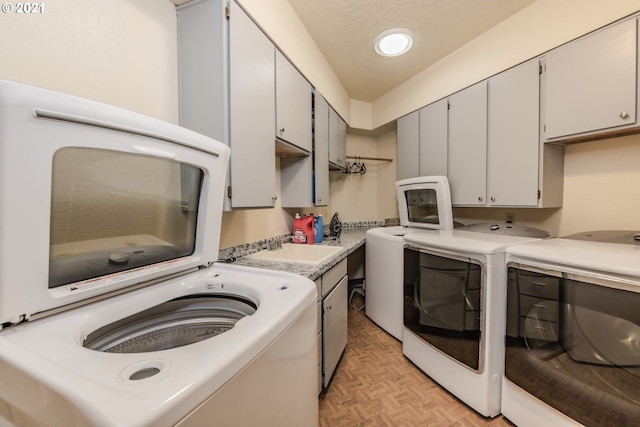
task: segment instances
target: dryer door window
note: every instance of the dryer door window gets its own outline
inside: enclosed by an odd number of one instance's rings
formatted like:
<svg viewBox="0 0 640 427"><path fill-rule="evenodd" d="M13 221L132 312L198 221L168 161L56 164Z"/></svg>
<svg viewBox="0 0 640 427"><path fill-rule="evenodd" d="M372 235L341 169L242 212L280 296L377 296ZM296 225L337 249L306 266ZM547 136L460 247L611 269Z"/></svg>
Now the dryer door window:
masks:
<svg viewBox="0 0 640 427"><path fill-rule="evenodd" d="M406 247L404 259L405 266L404 281L404 325L426 342L475 372L482 369L481 351L482 345L481 327L482 323L483 269L478 261L466 258L455 259L421 251Z"/></svg>
<svg viewBox="0 0 640 427"><path fill-rule="evenodd" d="M621 426L640 425L640 302L640 293L624 289L625 285L612 281L549 271L543 272L528 266L512 265L508 267L506 348L505 353L505 375L507 379L554 408L585 425L602 426L612 423Z"/></svg>

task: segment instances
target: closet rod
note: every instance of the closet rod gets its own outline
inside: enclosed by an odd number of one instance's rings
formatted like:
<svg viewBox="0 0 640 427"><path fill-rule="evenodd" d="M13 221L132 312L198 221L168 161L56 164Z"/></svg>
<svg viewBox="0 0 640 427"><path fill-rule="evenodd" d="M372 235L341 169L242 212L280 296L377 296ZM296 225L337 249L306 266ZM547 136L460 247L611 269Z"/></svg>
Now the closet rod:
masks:
<svg viewBox="0 0 640 427"><path fill-rule="evenodd" d="M384 158L369 157L361 156L355 156L347 155L346 158L355 159L365 160L380 161L385 161L392 162L393 160L394 159Z"/></svg>

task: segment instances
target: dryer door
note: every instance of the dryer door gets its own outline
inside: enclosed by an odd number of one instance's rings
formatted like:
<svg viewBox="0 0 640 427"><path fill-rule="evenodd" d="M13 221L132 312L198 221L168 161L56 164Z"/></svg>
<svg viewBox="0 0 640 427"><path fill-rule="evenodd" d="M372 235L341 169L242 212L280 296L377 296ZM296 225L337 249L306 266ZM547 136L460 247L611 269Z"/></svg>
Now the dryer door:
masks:
<svg viewBox="0 0 640 427"><path fill-rule="evenodd" d="M614 280L592 277L510 263L508 270L507 301L507 330L505 354L505 378L552 407L585 425L603 426L615 419L618 425L637 425L640 418L640 308L640 293L631 291L636 285L630 288Z"/></svg>
<svg viewBox="0 0 640 427"><path fill-rule="evenodd" d="M477 371L482 370L481 351L482 347L481 338L483 281L483 268L479 261L466 258L455 259L451 256L438 255L422 250L406 247L404 259L405 266L404 281L405 302L404 309L404 325L426 342L467 367Z"/></svg>

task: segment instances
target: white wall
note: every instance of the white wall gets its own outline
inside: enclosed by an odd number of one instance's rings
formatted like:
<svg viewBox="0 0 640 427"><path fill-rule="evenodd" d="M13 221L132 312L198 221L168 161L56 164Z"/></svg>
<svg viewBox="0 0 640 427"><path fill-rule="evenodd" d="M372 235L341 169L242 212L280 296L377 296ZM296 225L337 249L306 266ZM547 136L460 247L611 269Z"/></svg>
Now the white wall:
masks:
<svg viewBox="0 0 640 427"><path fill-rule="evenodd" d="M167 0L54 0L44 3L44 13L36 15L0 14L0 78L63 92L122 107L174 123L178 122L176 7Z"/></svg>
<svg viewBox="0 0 640 427"><path fill-rule="evenodd" d="M640 135L577 144L566 147L565 158L564 203L561 215L560 228L561 236L583 231L602 229L640 230L640 201L638 189L640 185Z"/></svg>

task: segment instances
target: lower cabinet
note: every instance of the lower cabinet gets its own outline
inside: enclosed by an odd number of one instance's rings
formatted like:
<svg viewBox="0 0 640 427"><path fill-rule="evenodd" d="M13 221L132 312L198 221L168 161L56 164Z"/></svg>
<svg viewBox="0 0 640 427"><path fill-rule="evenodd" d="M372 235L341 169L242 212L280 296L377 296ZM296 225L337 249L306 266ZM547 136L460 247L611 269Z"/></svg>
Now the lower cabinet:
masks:
<svg viewBox="0 0 640 427"><path fill-rule="evenodd" d="M318 373L319 379L318 390L319 394L329 383L347 343L348 278L347 273L347 260L346 258L328 271L320 278L315 281L318 289L318 333L319 355Z"/></svg>

